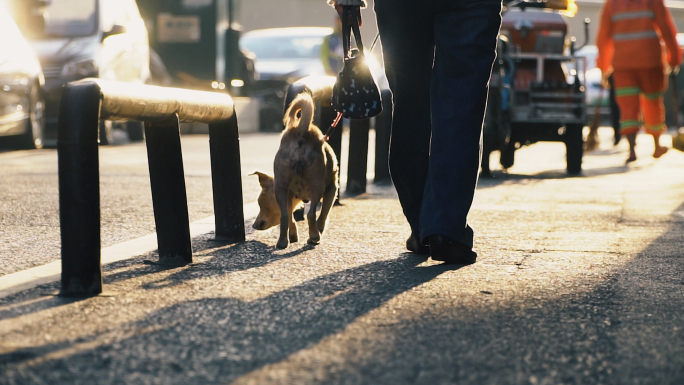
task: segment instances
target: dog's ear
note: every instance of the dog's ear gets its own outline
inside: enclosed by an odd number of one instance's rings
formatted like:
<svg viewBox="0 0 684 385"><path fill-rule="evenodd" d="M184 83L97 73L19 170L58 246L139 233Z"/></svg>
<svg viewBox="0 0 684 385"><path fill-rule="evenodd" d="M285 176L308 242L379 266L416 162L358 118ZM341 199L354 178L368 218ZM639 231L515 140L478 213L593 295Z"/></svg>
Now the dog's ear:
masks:
<svg viewBox="0 0 684 385"><path fill-rule="evenodd" d="M264 173L257 171L253 173L248 175L257 175L259 179L260 186L263 188L266 188L274 185L274 178Z"/></svg>

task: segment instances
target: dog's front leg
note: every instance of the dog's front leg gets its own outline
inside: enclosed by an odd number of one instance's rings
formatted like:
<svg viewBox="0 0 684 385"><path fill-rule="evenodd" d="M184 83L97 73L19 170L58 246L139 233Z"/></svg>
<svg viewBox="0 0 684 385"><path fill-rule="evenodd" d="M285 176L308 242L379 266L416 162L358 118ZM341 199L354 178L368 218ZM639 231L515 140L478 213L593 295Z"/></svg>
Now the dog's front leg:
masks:
<svg viewBox="0 0 684 385"><path fill-rule="evenodd" d="M320 243L321 238L321 234L318 228L316 221L316 211L321 199L321 194L319 190L312 193L312 198L310 202L310 206L309 210L307 214L307 218L309 229L309 238L307 243L311 245L316 245Z"/></svg>
<svg viewBox="0 0 684 385"><path fill-rule="evenodd" d="M276 245L277 249L283 249L287 247L289 243L288 240L288 234L289 224L292 217L291 200L289 196L289 189L287 188L287 184L276 183L275 189L276 201L280 209L280 233L278 241Z"/></svg>
<svg viewBox="0 0 684 385"><path fill-rule="evenodd" d="M332 183L327 186L323 196L323 200L321 212L317 221L317 227L321 234L323 233L327 224L328 217L332 206L337 195L337 187L335 183Z"/></svg>

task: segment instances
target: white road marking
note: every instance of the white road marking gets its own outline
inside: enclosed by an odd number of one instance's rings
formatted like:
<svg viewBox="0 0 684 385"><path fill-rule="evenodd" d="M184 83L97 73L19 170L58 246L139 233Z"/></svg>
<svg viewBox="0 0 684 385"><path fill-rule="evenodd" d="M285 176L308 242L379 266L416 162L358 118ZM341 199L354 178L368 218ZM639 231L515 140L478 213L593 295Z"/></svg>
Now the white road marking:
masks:
<svg viewBox="0 0 684 385"><path fill-rule="evenodd" d="M50 263L0 277L0 299L4 297L45 284L51 283L59 280L61 276L61 259ZM101 264L103 265L134 258L158 249L156 232L148 235L101 249ZM190 233L192 239L209 233L214 232L214 216L210 216L190 223ZM254 201L243 206L245 222L251 222L257 215L259 210L258 203Z"/></svg>

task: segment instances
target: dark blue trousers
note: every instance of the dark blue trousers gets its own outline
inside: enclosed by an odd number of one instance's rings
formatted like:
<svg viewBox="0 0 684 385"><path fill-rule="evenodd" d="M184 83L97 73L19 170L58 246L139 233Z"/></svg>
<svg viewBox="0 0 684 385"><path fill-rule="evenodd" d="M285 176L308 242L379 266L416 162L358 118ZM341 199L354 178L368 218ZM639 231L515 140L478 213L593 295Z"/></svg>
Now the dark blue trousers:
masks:
<svg viewBox="0 0 684 385"><path fill-rule="evenodd" d="M473 246L473 231L467 221L477 182L481 158L481 137L490 75L496 52L496 44L501 22L501 0L375 0L376 17L383 47L384 62L393 98L393 118L389 161L391 177L398 193L403 210L414 234L418 234L423 242L431 235L443 235L469 247Z"/></svg>

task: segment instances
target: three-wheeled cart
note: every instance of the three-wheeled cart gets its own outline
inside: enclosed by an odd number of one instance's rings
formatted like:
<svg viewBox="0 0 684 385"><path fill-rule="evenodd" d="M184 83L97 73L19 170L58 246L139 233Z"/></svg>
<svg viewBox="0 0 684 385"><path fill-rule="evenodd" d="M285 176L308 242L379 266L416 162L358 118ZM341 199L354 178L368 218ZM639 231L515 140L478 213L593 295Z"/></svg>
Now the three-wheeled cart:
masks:
<svg viewBox="0 0 684 385"><path fill-rule="evenodd" d="M556 141L565 143L566 149L567 173L580 174L582 166L583 146L583 128L586 122L585 77L586 64L585 59L574 54L581 47L575 47L575 38L569 39L567 13L572 11L573 1L530 2L524 1L506 2L498 48L498 53L490 83L489 97L484 126L482 172L483 176L490 175L490 152L497 150L501 151L500 163L505 170L514 165L515 149L540 141ZM588 18L585 22L585 45L588 38Z"/></svg>

